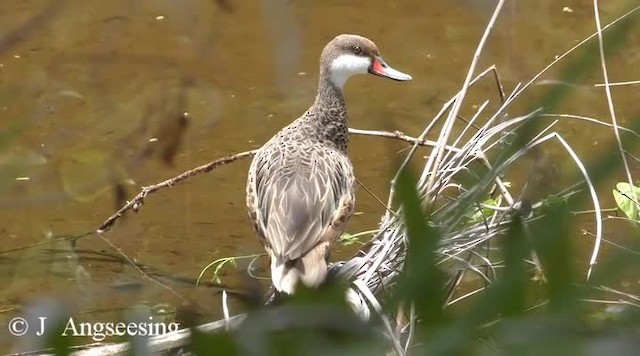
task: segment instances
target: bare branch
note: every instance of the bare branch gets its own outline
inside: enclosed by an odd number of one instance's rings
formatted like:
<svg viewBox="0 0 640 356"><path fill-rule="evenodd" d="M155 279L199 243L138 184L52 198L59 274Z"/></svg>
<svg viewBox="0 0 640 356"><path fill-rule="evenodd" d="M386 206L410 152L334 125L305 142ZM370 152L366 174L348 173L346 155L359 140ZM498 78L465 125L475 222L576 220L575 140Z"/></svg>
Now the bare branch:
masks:
<svg viewBox="0 0 640 356"><path fill-rule="evenodd" d="M161 189L173 186L191 177L201 173L205 173L215 169L221 166L235 161L241 159L253 156L257 150L252 150L235 154L218 159L217 159L206 164L187 171L177 176L151 186L143 187L140 193L115 213L103 222L95 231L99 234L108 231L117 220L131 210L137 211L142 204L147 195Z"/></svg>

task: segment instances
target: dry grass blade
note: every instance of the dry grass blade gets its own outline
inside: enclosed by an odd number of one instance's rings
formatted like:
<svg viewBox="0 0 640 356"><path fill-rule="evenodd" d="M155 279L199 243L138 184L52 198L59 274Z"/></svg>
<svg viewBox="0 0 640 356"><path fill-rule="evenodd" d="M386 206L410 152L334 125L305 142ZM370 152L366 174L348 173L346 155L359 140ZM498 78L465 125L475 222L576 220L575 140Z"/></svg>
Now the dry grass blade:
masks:
<svg viewBox="0 0 640 356"><path fill-rule="evenodd" d="M614 106L613 100L609 83L609 79L605 56L604 43L602 32L602 27L600 21L600 15L599 11L598 0L593 0L594 16L597 30L598 40L598 44L602 73L605 84L605 90L607 102L612 122L617 145L625 171L627 179L627 183L631 186L633 186L633 181L623 146ZM590 267L587 273L587 281L591 275L593 266L596 264L601 238L601 234L595 234L599 237L596 240L596 245L590 261ZM635 194L631 198L636 205L638 204Z"/></svg>
<svg viewBox="0 0 640 356"><path fill-rule="evenodd" d="M444 152L444 146L446 143L453 127L454 122L460 112L466 93L469 87L478 62L483 49L504 4L504 0L500 0L498 3L478 45L471 64L461 90L458 95L453 107L448 117L438 141L441 145L436 148L434 157L436 162L431 171L431 178L426 187L432 187L435 183L435 173L438 168L438 164Z"/></svg>
<svg viewBox="0 0 640 356"><path fill-rule="evenodd" d="M478 78L471 80L477 60L475 56L461 90L443 106L439 113L430 121L414 143L400 167L401 170L409 163L418 146L426 141L427 134L431 134L437 122L448 112L447 118L431 155L423 167L417 188L425 208L430 213L429 222L443 233L438 250L440 265L452 271L474 271L488 284L496 279L495 270L503 263L491 257L491 240L507 231L515 209L522 209L525 225L539 219L543 200L522 202L523 191L514 191L506 182L505 173L510 166L537 147L555 142L560 144L578 170L590 196L595 220L595 242L589 272L597 257L602 236L602 211L594 185L585 166L574 149L557 133L552 130L557 121L533 133L524 145L510 152L503 149L504 143L517 135L525 123L551 117L569 118L611 127L637 135L634 131L593 118L569 114L549 114L536 110L521 116L505 118L511 103L561 59L599 34L594 33L552 62L525 84L516 86L498 109L485 118L486 102L478 108L473 118L460 129L457 137L450 143L449 139L457 114L461 110L465 93ZM372 305L371 296L378 296L394 286L403 268L407 250L406 228L401 209L385 213L378 232L369 243L368 250L360 252L350 260L332 265L332 272L357 283L351 290L359 295L362 305ZM500 9L500 2L478 48L478 56ZM578 192L574 186L555 194L561 199L568 199ZM391 211L398 175L391 182L388 207ZM598 31L601 32L633 13L640 7L636 7ZM478 293L482 288L451 299L452 303ZM461 183L461 175L475 177L473 183ZM479 172L473 166L477 161L489 171ZM540 267L534 254L532 263ZM477 130L474 134L469 138L471 128ZM361 293L365 285L369 293ZM498 84L502 94L502 85Z"/></svg>

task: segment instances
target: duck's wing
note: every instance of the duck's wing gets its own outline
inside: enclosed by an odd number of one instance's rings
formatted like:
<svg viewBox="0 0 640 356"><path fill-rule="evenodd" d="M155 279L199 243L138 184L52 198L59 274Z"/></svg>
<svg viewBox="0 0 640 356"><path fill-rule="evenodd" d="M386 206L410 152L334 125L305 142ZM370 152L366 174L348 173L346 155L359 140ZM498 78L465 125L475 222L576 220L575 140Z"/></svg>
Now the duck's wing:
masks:
<svg viewBox="0 0 640 356"><path fill-rule="evenodd" d="M354 202L354 178L352 165L345 154L329 148L310 146L301 148L294 152L265 152L256 156L252 165L249 184L253 184L254 195L253 202L255 217L254 226L276 258L287 260L294 260L302 256L319 243L335 239L343 232L347 222L353 212Z"/></svg>

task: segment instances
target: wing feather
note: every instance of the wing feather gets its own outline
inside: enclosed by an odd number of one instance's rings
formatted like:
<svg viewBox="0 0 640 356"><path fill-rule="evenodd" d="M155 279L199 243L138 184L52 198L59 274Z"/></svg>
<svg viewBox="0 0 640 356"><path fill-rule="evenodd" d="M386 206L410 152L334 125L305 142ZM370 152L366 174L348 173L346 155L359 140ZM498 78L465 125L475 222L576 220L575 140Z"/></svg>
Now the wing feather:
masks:
<svg viewBox="0 0 640 356"><path fill-rule="evenodd" d="M335 238L336 231L327 232L346 198L353 205L353 191L354 181L352 165L345 154L330 147L310 144L302 146L297 146L295 150L288 150L284 147L277 146L279 150L270 150L260 151L254 158L250 172L248 192L253 191L255 199L252 207L248 200L249 210L255 210L255 219L254 224L265 245L270 248L275 257L287 260L294 260L301 257L319 243L328 239Z"/></svg>

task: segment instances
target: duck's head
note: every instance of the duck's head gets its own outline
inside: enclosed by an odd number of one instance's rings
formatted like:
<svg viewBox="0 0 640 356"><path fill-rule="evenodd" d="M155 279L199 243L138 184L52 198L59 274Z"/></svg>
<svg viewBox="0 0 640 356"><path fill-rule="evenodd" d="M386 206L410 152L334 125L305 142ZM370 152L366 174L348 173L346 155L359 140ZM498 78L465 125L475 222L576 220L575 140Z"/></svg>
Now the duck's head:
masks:
<svg viewBox="0 0 640 356"><path fill-rule="evenodd" d="M407 81L413 78L409 75L401 72L391 67L383 60L377 47L373 41L359 35L343 34L336 37L326 45L322 52L320 61L321 69L321 75L328 76L332 83L341 89L349 77L356 74L364 74L368 73L379 76L399 81Z"/></svg>

